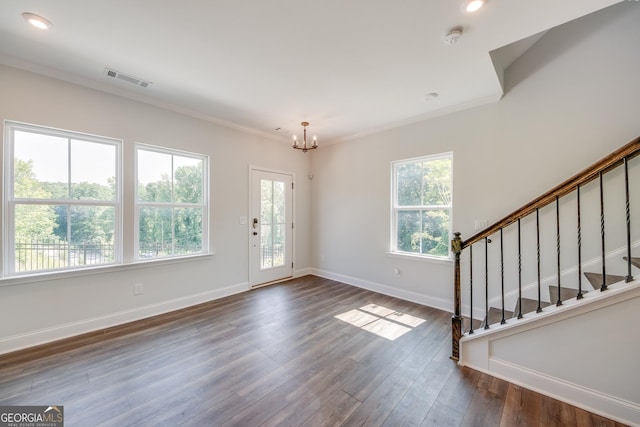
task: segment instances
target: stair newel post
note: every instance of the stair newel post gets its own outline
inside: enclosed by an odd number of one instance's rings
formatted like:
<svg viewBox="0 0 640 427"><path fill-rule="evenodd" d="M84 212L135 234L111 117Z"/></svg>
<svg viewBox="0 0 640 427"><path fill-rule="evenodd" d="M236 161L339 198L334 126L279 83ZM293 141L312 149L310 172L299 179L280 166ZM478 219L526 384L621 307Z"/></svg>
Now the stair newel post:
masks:
<svg viewBox="0 0 640 427"><path fill-rule="evenodd" d="M539 212L539 208L536 208L536 241L537 263L537 281L538 301L538 305L536 311L538 313L542 312L541 301L541 269L540 246L540 233Z"/></svg>
<svg viewBox="0 0 640 427"><path fill-rule="evenodd" d="M452 317L452 352L451 359L455 360L459 360L459 344L462 334L461 300L460 265L460 257L462 250L462 244L461 233L455 231L454 238L451 242L451 249L455 256L454 271L454 313Z"/></svg>
<svg viewBox="0 0 640 427"><path fill-rule="evenodd" d="M505 310L504 287L504 259L503 236L503 228L500 228L500 249L501 271L501 302L502 306L501 311L502 316L501 320L501 324L506 324L505 315Z"/></svg>
<svg viewBox="0 0 640 427"><path fill-rule="evenodd" d="M519 319L523 318L522 307L522 285L521 264L522 266L521 259L521 222L519 218L518 221L518 268L518 314L517 318Z"/></svg>
<svg viewBox="0 0 640 427"><path fill-rule="evenodd" d="M485 294L485 321L484 330L489 329L489 318L488 289L489 285L488 276L488 245L489 241L487 237L485 237Z"/></svg>
<svg viewBox="0 0 640 427"><path fill-rule="evenodd" d="M633 281L632 270L631 242L631 235L630 212L630 196L629 187L628 164L628 159L626 156L623 160L624 167L625 183L625 199L626 207L627 245L627 275L625 279L626 284Z"/></svg>
<svg viewBox="0 0 640 427"><path fill-rule="evenodd" d="M470 286L469 284L470 294L470 306L469 310L470 312L469 316L470 320L470 327L469 334L474 334L473 323L473 252L472 254L473 245L469 245L469 280Z"/></svg>
<svg viewBox="0 0 640 427"><path fill-rule="evenodd" d="M578 184L576 189L577 201L577 233L578 255L578 290L577 299L583 299L582 284L582 269L581 236L581 213L580 190L580 184Z"/></svg>
<svg viewBox="0 0 640 427"><path fill-rule="evenodd" d="M602 284L600 290L604 291L608 289L607 285L606 272L606 259L605 236L605 222L604 205L603 174L601 170L599 173L600 203L600 211L601 233L602 260Z"/></svg>
<svg viewBox="0 0 640 427"><path fill-rule="evenodd" d="M555 196L556 210L556 218L557 256L557 288L558 294L557 299L556 306L562 306L561 293L561 255L560 232L560 223L559 200L559 196Z"/></svg>

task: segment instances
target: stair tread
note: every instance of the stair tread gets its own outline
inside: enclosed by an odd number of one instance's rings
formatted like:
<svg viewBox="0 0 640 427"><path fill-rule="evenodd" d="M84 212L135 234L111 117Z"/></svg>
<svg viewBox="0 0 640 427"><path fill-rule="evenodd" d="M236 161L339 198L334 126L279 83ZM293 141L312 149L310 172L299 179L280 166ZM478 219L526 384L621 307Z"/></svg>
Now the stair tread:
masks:
<svg viewBox="0 0 640 427"><path fill-rule="evenodd" d="M560 290L560 301L568 300L572 298L576 298L578 293L577 289L562 287L561 285ZM553 304L557 303L558 297L558 289L557 285L555 286L549 286L550 295L550 299ZM583 290L583 294L588 291Z"/></svg>
<svg viewBox="0 0 640 427"><path fill-rule="evenodd" d="M489 321L489 325L502 322L502 309L495 307L490 307L489 310L488 317ZM505 319L512 318L514 313L505 309L504 314ZM482 322L482 326L483 328L486 322Z"/></svg>
<svg viewBox="0 0 640 427"><path fill-rule="evenodd" d="M640 257L631 257L631 264L638 268L640 268ZM628 256L627 258L626 256L622 258L626 261L628 260Z"/></svg>
<svg viewBox="0 0 640 427"><path fill-rule="evenodd" d="M602 284L602 277L603 277L601 273L597 273L585 272L584 274L595 290L600 289ZM606 285L608 286L621 281L625 281L625 276L612 275L606 274Z"/></svg>
<svg viewBox="0 0 640 427"><path fill-rule="evenodd" d="M537 311L538 301L533 299L522 297L522 314L527 313ZM540 306L545 307L551 305L549 302L541 301ZM514 318L519 312L518 303L517 302L514 311Z"/></svg>
<svg viewBox="0 0 640 427"><path fill-rule="evenodd" d="M483 327L483 323L482 320L477 319L473 319L473 330L475 330L479 329ZM468 317L463 317L463 331L466 332L470 330L470 326L469 319Z"/></svg>

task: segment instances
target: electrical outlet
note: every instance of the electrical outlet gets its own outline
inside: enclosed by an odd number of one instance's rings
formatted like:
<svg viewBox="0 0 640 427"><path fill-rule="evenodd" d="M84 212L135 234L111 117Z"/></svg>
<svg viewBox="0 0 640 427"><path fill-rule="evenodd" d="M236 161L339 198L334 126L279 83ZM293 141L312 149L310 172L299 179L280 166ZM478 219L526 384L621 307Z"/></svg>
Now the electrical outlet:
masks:
<svg viewBox="0 0 640 427"><path fill-rule="evenodd" d="M137 283L135 284L134 285L134 294L135 296L143 294L143 284L141 283Z"/></svg>

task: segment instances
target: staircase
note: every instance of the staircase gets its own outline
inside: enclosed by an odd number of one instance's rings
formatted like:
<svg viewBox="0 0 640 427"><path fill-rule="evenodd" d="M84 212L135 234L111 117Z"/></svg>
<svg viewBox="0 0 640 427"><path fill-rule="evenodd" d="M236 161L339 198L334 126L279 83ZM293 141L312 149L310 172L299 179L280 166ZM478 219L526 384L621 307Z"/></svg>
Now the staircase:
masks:
<svg viewBox="0 0 640 427"><path fill-rule="evenodd" d="M454 312L452 318L452 358L461 364L628 424L640 426L640 394L638 387L637 355L640 351L640 342L635 338L640 320L640 140L639 137L514 212L465 240L456 232L451 244L454 255Z"/></svg>
<svg viewBox="0 0 640 427"><path fill-rule="evenodd" d="M452 242L452 251L455 255L454 300L454 313L452 319L452 359L459 360L459 342L462 335L470 335L479 329L490 329L492 325L509 323L544 312L550 305L559 306L569 299L582 299L587 292L603 292L616 283L633 281L632 267L639 268L640 257L632 255L632 250L640 246L640 232L631 225L631 208L640 205L639 190L631 186L640 185L640 162L634 160L640 153L639 137L504 218L465 240L457 232ZM465 280L465 295L460 289ZM612 267L614 258L619 265ZM632 243L632 234L636 241Z"/></svg>
<svg viewBox="0 0 640 427"><path fill-rule="evenodd" d="M521 297L522 311L520 311L520 301L516 302L515 306L513 311L504 310L504 320L501 308L491 306L487 315L483 320L475 319L471 323L469 317L464 317L464 328L472 334L474 330L481 329L489 329L492 324L504 324L508 319L517 318L520 312L523 316L529 313L539 313L543 309L551 305L561 305L565 301L578 298L578 290L573 288L560 287L560 296L558 299L558 286L549 286L550 301L540 301L540 311L538 311L538 300ZM592 291L600 291L603 282L601 273L585 272L584 275L591 286L590 290L582 290L582 295ZM605 285L608 287L617 283L626 281L627 277L607 273ZM640 257L631 257L631 264L640 270ZM628 261L628 257L623 257L623 261Z"/></svg>

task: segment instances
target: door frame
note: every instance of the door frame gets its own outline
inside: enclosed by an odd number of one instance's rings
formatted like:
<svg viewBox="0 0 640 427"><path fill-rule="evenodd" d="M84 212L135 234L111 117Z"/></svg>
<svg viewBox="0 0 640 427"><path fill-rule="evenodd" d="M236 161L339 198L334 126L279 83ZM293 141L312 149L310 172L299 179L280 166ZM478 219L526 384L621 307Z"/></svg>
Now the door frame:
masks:
<svg viewBox="0 0 640 427"><path fill-rule="evenodd" d="M249 219L246 224L248 259L248 288L252 289L273 284L290 279L290 277L280 279L264 283L254 284L255 279L252 275L252 263L257 262L254 258L251 248L252 242L252 230L251 221L253 209L253 185L252 176L254 171L266 172L291 176L293 186L291 194L292 212L292 216L291 221L294 225L291 231L291 261L293 264L291 277L295 277L296 254L295 249L296 227L295 228L296 216L296 199L295 195L296 185L296 175L294 172L254 165L250 164L248 168L248 213L247 218Z"/></svg>

